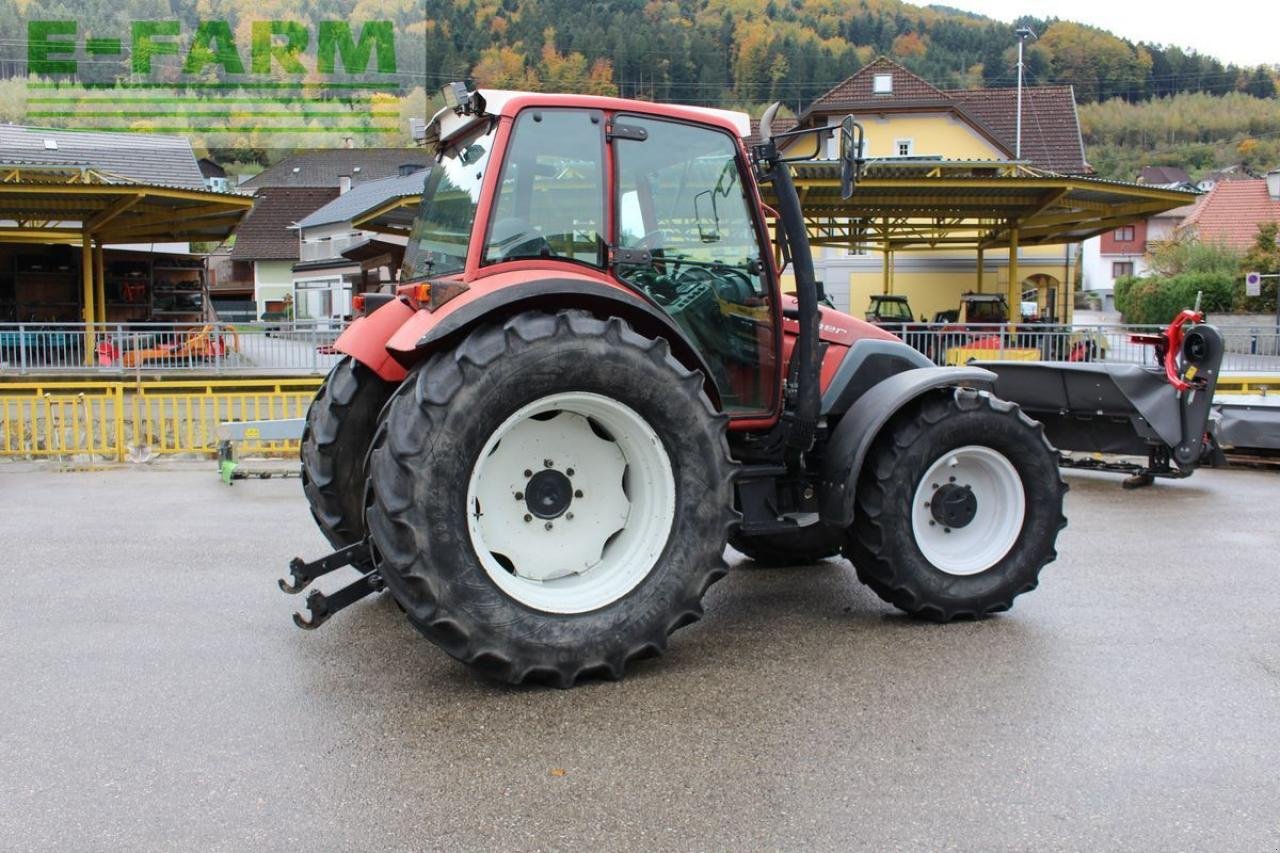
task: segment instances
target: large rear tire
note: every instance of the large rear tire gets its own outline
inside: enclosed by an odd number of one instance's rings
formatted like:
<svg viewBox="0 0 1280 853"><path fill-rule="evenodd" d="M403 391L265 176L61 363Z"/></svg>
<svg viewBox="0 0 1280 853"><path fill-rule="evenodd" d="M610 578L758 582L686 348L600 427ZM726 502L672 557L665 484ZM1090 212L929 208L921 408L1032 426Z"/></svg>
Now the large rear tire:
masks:
<svg viewBox="0 0 1280 853"><path fill-rule="evenodd" d="M726 572L722 551L734 517L726 423L703 393L703 378L673 359L665 342L642 337L621 321L565 312L555 316L530 312L473 332L454 350L436 353L409 375L386 408L370 454L369 526L380 572L417 629L452 656L504 682L543 681L565 688L584 676L621 677L629 660L661 653L671 632L700 618L702 593Z"/></svg>
<svg viewBox="0 0 1280 853"><path fill-rule="evenodd" d="M1023 414L1018 407L984 392L957 389L927 394L888 424L865 460L859 482L856 513L846 549L860 579L884 600L912 615L940 622L979 617L1009 609L1015 597L1036 587L1041 569L1056 558L1055 540L1067 521L1061 512L1066 485L1059 474L1056 452L1045 438L1042 425Z"/></svg>
<svg viewBox="0 0 1280 853"><path fill-rule="evenodd" d="M348 356L339 361L331 371L312 402L307 414L300 451L303 488L318 526L336 550L353 544L365 538L364 501L367 456L377 424L379 412L396 386L381 379L367 367ZM360 565L366 571L372 566Z"/></svg>

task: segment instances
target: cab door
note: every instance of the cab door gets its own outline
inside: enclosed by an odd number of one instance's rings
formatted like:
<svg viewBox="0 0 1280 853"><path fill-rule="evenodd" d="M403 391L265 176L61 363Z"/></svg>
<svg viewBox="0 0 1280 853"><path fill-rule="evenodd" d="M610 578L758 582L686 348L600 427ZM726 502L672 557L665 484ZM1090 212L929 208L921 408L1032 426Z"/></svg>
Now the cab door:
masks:
<svg viewBox="0 0 1280 853"><path fill-rule="evenodd" d="M712 372L725 411L734 417L767 416L774 411L780 386L772 283L749 187L734 138L721 130L671 120L621 114L614 116L610 136L615 172L615 233L611 244L623 250L627 263L614 267L619 278L651 299L672 317L700 352Z"/></svg>

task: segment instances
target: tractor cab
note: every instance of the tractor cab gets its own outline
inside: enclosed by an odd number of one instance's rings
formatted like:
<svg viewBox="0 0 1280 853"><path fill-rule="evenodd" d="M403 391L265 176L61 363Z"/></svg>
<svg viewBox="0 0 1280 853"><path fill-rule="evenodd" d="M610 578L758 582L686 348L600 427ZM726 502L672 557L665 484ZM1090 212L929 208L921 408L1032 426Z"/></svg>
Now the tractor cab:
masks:
<svg viewBox="0 0 1280 853"><path fill-rule="evenodd" d="M906 323L912 323L915 319L906 296L891 294L873 294L870 298L868 309L865 313L865 319L869 322L879 325L884 324L899 326Z"/></svg>
<svg viewBox="0 0 1280 853"><path fill-rule="evenodd" d="M436 120L440 157L426 181L420 210L406 250L400 290L432 311L450 311L453 302L554 275L560 289L640 302L656 324L674 325L704 367L726 412L767 417L778 407L779 286L761 207L739 137L749 128L746 115L715 110L628 105L603 99L488 93L486 102L447 112Z"/></svg>

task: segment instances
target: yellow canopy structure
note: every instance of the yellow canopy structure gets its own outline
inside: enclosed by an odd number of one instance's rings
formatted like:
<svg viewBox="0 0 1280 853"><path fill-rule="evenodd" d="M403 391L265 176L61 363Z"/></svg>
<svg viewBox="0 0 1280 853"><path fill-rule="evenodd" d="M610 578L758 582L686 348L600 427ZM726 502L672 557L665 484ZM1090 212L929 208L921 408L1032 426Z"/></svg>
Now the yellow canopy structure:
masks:
<svg viewBox="0 0 1280 853"><path fill-rule="evenodd" d="M4 165L0 167L0 242L31 244L78 244L82 247L83 317L85 324L105 322L102 248L106 243L217 242L224 240L253 206L252 197L201 190L136 183L86 167ZM92 351L92 329L85 354Z"/></svg>

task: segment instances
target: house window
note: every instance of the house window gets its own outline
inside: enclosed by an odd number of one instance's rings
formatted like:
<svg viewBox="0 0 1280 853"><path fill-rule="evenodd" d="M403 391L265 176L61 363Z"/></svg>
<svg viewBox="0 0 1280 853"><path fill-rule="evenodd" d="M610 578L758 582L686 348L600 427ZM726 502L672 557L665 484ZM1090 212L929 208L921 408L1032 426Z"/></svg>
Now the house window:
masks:
<svg viewBox="0 0 1280 853"><path fill-rule="evenodd" d="M899 139L895 141L895 148L896 156L901 157L910 157L913 153L913 141L910 139Z"/></svg>
<svg viewBox="0 0 1280 853"><path fill-rule="evenodd" d="M1118 242L1133 242L1135 238L1135 227L1131 225L1118 228L1115 232L1115 240Z"/></svg>
<svg viewBox="0 0 1280 853"><path fill-rule="evenodd" d="M893 81L891 73L884 73L880 74L875 74L873 80L873 93L878 95L883 94L892 94L893 90Z"/></svg>
<svg viewBox="0 0 1280 853"><path fill-rule="evenodd" d="M1127 276L1132 276L1134 273L1134 265L1132 261L1118 261L1112 263L1112 278L1116 279Z"/></svg>

